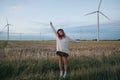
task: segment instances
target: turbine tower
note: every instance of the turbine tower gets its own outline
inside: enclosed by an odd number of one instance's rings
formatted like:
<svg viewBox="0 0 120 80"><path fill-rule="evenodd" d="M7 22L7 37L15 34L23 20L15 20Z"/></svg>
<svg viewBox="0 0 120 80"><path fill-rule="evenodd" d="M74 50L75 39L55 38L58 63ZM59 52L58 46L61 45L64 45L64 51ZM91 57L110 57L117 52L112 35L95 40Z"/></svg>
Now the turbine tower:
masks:
<svg viewBox="0 0 120 80"><path fill-rule="evenodd" d="M100 14L109 20L110 20L107 16L100 11L100 7L101 7L102 0L100 0L97 11L92 12L85 15L89 15L97 13L97 41L99 41L99 18Z"/></svg>
<svg viewBox="0 0 120 80"><path fill-rule="evenodd" d="M7 27L7 41L9 41L9 26L12 25L8 23L8 19L6 18L7 25L6 23L5 27Z"/></svg>

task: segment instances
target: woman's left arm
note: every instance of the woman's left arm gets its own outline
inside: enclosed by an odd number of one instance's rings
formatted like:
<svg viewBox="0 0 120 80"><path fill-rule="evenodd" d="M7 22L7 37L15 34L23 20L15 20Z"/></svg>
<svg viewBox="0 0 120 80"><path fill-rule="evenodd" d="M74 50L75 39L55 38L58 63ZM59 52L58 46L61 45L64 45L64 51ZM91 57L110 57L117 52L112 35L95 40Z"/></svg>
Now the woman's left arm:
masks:
<svg viewBox="0 0 120 80"><path fill-rule="evenodd" d="M81 42L79 41L74 40L67 36L70 41L75 42Z"/></svg>

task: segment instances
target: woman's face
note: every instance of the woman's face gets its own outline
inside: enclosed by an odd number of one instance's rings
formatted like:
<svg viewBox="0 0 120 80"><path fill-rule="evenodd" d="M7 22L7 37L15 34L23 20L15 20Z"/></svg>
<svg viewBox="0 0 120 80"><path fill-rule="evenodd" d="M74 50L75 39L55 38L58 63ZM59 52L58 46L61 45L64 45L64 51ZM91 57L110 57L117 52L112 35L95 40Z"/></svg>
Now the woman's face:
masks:
<svg viewBox="0 0 120 80"><path fill-rule="evenodd" d="M59 35L63 36L64 34L65 33L61 30L57 33L59 33Z"/></svg>

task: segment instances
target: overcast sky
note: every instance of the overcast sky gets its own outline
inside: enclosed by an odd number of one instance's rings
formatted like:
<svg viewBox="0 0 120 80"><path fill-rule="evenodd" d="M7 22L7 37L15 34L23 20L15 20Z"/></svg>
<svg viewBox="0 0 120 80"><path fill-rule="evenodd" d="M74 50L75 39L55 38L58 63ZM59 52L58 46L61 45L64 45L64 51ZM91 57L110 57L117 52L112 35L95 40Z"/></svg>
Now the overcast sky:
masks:
<svg viewBox="0 0 120 80"><path fill-rule="evenodd" d="M10 31L13 32L24 33L28 33L43 32L47 29L50 29L49 22L52 21L56 28L59 28L67 26L84 26L96 24L96 14L85 16L84 15L90 12L95 11L97 10L99 2L99 0L0 0L0 29L1 31L6 24L6 18L8 18L9 23L13 25L11 26L10 27ZM110 18L111 20L109 21L105 18L102 16L100 16L100 23L103 24L108 23L119 22L120 20L120 0L103 0L102 3L100 11L102 12Z"/></svg>

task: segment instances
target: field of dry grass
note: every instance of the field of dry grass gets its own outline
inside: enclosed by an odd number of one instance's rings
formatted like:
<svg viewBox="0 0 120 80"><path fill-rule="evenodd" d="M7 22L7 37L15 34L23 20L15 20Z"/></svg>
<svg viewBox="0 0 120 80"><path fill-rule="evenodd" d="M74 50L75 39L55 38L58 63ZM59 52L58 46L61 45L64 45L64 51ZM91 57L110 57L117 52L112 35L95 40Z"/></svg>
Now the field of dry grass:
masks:
<svg viewBox="0 0 120 80"><path fill-rule="evenodd" d="M28 57L32 57L33 59L33 57L37 58L46 57L56 57L55 53L56 45L55 41L10 41L6 47L0 50L4 52L3 57L6 56L6 57L10 57L11 60L11 57L22 57L20 58L26 57L24 58ZM98 42L92 41L83 41L82 43L82 41L79 43L74 43L72 42L69 44L70 48L70 57L77 56L75 57L80 57L84 56L89 57L95 57L99 58L101 56L106 55L104 56L109 56L111 53L118 52L119 54L120 50L120 41L102 41ZM7 44L5 43L4 43L5 45Z"/></svg>
<svg viewBox="0 0 120 80"><path fill-rule="evenodd" d="M58 74L57 74L59 70L58 67L57 56L55 55L56 45L55 41L12 41L8 42L2 41L0 43L0 79L5 80L50 80L58 80ZM70 53L68 67L68 77L65 79L62 80L120 80L120 76L119 78L120 72L120 41L102 41L98 42L94 41L82 41L79 43L70 42L69 47L70 45ZM6 70L7 68L7 72Z"/></svg>

